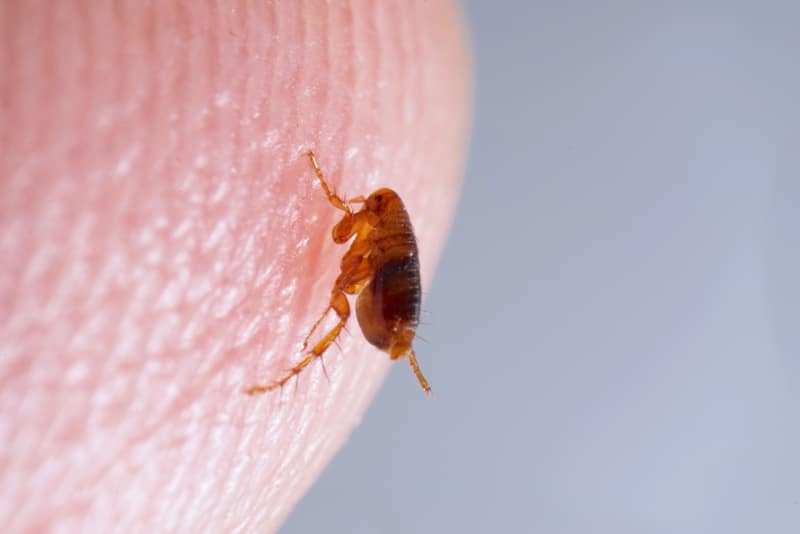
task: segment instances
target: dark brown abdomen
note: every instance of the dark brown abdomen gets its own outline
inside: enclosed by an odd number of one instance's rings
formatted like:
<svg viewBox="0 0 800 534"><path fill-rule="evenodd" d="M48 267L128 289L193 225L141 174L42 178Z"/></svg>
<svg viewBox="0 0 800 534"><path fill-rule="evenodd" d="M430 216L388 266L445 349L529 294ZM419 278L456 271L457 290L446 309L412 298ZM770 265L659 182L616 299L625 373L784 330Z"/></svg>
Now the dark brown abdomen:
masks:
<svg viewBox="0 0 800 534"><path fill-rule="evenodd" d="M356 308L358 322L367 340L377 347L385 350L389 348L390 334L397 328L409 327L416 328L419 318L421 295L419 267L416 246L414 242L404 256L389 258L378 267L372 280L362 291L358 298Z"/></svg>

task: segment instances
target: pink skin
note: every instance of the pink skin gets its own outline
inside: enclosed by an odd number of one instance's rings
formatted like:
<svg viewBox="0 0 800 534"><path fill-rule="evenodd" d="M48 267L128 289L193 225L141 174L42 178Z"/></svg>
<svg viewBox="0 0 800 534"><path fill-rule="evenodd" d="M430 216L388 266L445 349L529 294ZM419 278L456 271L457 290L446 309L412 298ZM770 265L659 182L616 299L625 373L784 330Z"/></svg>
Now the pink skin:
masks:
<svg viewBox="0 0 800 534"><path fill-rule="evenodd" d="M452 218L465 146L469 93L467 56L457 7L449 2L331 2L99 2L3 2L0 8L0 107L0 431L0 523L6 531L264 531L275 531L353 429L390 366L389 358L366 343L353 319L338 347L325 356L328 380L317 362L283 390L256 397L244 396L242 388L276 378L299 357L300 342L325 305L345 247L332 243L329 230L341 214L328 204L303 153L312 147L333 187L353 197L387 185L402 194L416 227L426 287ZM394 371L407 374L408 395L424 395L404 359Z"/></svg>

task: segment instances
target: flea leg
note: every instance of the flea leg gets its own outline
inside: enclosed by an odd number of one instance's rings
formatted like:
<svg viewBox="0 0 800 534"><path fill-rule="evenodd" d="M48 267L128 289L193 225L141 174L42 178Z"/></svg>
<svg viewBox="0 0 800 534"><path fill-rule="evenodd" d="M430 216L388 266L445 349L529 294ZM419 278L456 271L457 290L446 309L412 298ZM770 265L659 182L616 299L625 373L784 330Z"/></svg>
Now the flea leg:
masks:
<svg viewBox="0 0 800 534"><path fill-rule="evenodd" d="M305 350L308 346L309 341L318 326L326 316L332 308L332 304L329 304L321 315L314 323L308 334L304 339L302 347L301 352Z"/></svg>
<svg viewBox="0 0 800 534"><path fill-rule="evenodd" d="M414 353L412 350L409 354L409 362L415 375L417 378L422 388L429 394L431 393L431 388L428 382L422 373Z"/></svg>
<svg viewBox="0 0 800 534"><path fill-rule="evenodd" d="M325 179L321 169L317 162L313 151L309 151L307 155L308 155L315 173L318 178L323 189L330 203L335 207L349 214L352 212L346 201L331 191L329 186Z"/></svg>
<svg viewBox="0 0 800 534"><path fill-rule="evenodd" d="M332 290L332 295L329 304L321 315L315 322L304 340L301 351L305 351L308 346L309 341L316 329L329 312L333 307L333 300L336 294L343 292L350 294L355 294L359 288L364 286L370 274L371 268L367 259L361 254L365 248L360 241L356 240L346 255L342 258L340 272Z"/></svg>
<svg viewBox="0 0 800 534"><path fill-rule="evenodd" d="M330 307L334 309L339 317L339 321L312 349L303 360L298 363L283 377L268 384L252 386L244 391L248 394L253 395L270 391L283 386L292 378L297 375L316 358L322 357L325 352L338 336L350 315L350 310L348 301L346 295L342 292L332 295Z"/></svg>

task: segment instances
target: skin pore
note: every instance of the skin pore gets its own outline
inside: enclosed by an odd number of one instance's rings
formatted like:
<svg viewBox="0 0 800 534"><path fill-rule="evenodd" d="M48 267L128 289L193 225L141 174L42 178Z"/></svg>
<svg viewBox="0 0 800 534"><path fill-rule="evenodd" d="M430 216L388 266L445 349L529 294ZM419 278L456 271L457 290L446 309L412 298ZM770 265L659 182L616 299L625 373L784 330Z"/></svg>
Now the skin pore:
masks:
<svg viewBox="0 0 800 534"><path fill-rule="evenodd" d="M3 119L0 129L0 478L0 523L11 531L275 531L359 421L389 367L390 359L367 343L354 324L324 359L329 378L314 364L283 390L252 398L242 393L244 387L279 376L298 359L299 343L326 304L344 247L332 243L330 231L340 214L329 205L304 154L313 148L330 184L343 196L356 196L386 185L402 194L418 236L424 288L429 283L452 218L465 151L469 100L469 65L458 6L450 2L296 2L222 1L203 3L87 2L3 2L0 91ZM404 361L396 372L409 373L409 395L421 394Z"/></svg>

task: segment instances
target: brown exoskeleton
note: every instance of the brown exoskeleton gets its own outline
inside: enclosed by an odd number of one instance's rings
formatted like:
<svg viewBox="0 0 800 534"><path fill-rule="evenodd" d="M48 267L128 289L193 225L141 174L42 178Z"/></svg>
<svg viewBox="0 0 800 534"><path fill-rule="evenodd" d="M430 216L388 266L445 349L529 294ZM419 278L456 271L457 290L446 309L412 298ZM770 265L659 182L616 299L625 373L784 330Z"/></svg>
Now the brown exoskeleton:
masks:
<svg viewBox="0 0 800 534"><path fill-rule="evenodd" d="M316 343L301 361L284 376L268 384L252 386L245 391L251 395L265 392L281 387L316 358L320 358L336 339L347 322L351 312L347 295L357 294L356 309L357 320L365 337L371 344L388 353L392 360L408 356L410 364L422 388L429 393L432 389L420 370L412 345L419 321L421 295L418 253L415 235L404 205L397 193L390 189L382 188L365 197L361 196L346 201L331 191L312 151L308 156L321 185L330 203L345 214L332 230L333 241L341 245L356 237L341 261L340 273L332 289L329 304L305 338L302 351L306 350L311 336L330 310L334 310L339 319L335 326ZM362 204L362 208L355 212L350 204Z"/></svg>

